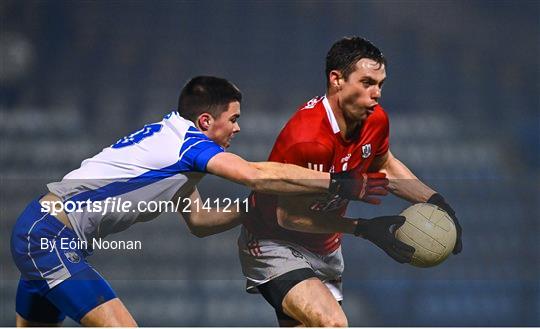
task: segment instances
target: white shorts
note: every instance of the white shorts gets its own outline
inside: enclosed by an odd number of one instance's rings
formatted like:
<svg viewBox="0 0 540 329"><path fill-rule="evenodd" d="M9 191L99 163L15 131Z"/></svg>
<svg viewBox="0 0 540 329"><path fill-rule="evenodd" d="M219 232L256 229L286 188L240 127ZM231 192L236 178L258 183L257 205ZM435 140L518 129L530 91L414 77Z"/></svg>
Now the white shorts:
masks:
<svg viewBox="0 0 540 329"><path fill-rule="evenodd" d="M246 290L250 293L258 293L257 285L258 286L291 271L304 268L312 269L316 275L330 290L337 301L343 300L342 283L342 275L344 268L344 264L341 247L327 255L320 255L312 252L296 244L287 241L268 239L257 239L243 226L238 240L239 256L243 272L247 280L246 285Z"/></svg>

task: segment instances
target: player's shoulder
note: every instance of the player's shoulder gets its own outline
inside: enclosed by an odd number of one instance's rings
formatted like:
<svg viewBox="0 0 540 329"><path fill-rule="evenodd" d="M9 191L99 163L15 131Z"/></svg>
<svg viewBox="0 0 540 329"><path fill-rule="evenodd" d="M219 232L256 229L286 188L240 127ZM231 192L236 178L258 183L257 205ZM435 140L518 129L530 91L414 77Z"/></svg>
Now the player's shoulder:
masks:
<svg viewBox="0 0 540 329"><path fill-rule="evenodd" d="M387 114L383 107L379 105L376 105L373 112L369 116L367 120L367 124L370 126L374 126L385 127L389 125L389 119Z"/></svg>
<svg viewBox="0 0 540 329"><path fill-rule="evenodd" d="M325 118L325 108L324 104L325 96L316 96L311 99L303 104L299 107L297 109L291 120L296 120L302 119L311 120L321 120Z"/></svg>
<svg viewBox="0 0 540 329"><path fill-rule="evenodd" d="M333 134L323 101L324 101L325 97L315 97L310 100L299 107L284 127L283 131L294 135L294 140L298 142L311 142L309 141L319 142L331 139Z"/></svg>
<svg viewBox="0 0 540 329"><path fill-rule="evenodd" d="M283 158L289 159L294 152L296 158L313 160L314 159L325 158L333 153L334 147L334 134L331 127L323 103L323 97L315 97L300 107L288 121L280 133L277 139L270 157L274 161L279 161Z"/></svg>

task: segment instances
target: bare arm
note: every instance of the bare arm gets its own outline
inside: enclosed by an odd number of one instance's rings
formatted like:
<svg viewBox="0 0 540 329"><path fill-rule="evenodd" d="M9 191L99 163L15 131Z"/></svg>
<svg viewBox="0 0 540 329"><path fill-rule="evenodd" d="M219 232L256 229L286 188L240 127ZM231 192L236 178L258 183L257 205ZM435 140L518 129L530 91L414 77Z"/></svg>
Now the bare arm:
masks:
<svg viewBox="0 0 540 329"><path fill-rule="evenodd" d="M337 212L318 212L309 210L309 206L316 200L311 196L280 196L277 211L278 223L283 227L287 229L311 233L353 233L356 225L357 221L342 216ZM405 165L392 155L390 151L384 155L376 159L370 169L370 171L380 171L385 173L390 181L388 188L394 194L411 202L426 202L435 192L419 180Z"/></svg>
<svg viewBox="0 0 540 329"><path fill-rule="evenodd" d="M313 211L309 209L310 205L314 203L316 199L309 196L280 196L277 211L277 219L280 226L286 229L310 233L346 233L353 234L358 220L354 220L344 217L339 214L339 210L328 212Z"/></svg>
<svg viewBox="0 0 540 329"><path fill-rule="evenodd" d="M223 209L213 208L208 211L207 209L200 209L194 205L201 203L199 191L195 188L188 198L191 200L190 204L189 211L180 213L183 217L192 234L200 238L226 231L239 225L246 218L247 213L240 211L234 207L229 208L230 212L223 212Z"/></svg>
<svg viewBox="0 0 540 329"><path fill-rule="evenodd" d="M383 172L389 180L388 190L397 196L411 202L425 202L436 192L422 182L400 161L394 157L392 153L390 151L375 159L369 170Z"/></svg>
<svg viewBox="0 0 540 329"><path fill-rule="evenodd" d="M327 192L330 182L330 174L304 168L296 165L273 162L249 162L234 154L226 152L222 152L214 156L207 164L207 171L213 174L249 187L253 190L260 192L275 194L294 194L317 193Z"/></svg>
<svg viewBox="0 0 540 329"><path fill-rule="evenodd" d="M277 210L278 224L287 229L311 233L345 233L354 234L368 240L374 244L395 260L401 263L406 263L411 261L415 249L396 239L392 230L393 225L401 226L404 222L405 218L401 216L386 216L373 218L368 220L360 218L355 219L351 219L343 217L337 212L316 212L309 210L308 205L314 201L304 197L291 197L281 196Z"/></svg>

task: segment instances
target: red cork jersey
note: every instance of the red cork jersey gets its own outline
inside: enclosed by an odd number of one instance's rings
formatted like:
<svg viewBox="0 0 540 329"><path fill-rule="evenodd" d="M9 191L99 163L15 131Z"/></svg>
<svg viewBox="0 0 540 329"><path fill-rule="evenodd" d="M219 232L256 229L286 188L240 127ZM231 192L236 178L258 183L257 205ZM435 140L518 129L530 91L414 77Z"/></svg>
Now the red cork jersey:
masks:
<svg viewBox="0 0 540 329"><path fill-rule="evenodd" d="M389 147L389 125L388 118L382 107L376 106L373 112L364 122L356 139L348 142L344 141L329 103L326 97L317 97L309 101L294 114L279 134L268 160L276 162L294 164L311 169L327 172L340 172L360 166L365 173L375 157L386 153ZM342 234L337 233L329 234L320 234L306 233L284 229L278 225L276 214L277 196L254 192L250 198L250 219L245 222L245 228L257 238L275 239L293 242L319 254L328 254L340 247Z"/></svg>

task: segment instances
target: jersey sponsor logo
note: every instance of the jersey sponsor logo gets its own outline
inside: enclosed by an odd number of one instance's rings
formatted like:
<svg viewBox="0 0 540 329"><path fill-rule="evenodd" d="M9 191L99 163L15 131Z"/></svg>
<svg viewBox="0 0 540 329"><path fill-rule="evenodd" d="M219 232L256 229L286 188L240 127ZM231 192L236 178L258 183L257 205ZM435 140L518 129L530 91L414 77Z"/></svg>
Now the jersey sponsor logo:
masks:
<svg viewBox="0 0 540 329"><path fill-rule="evenodd" d="M348 166L348 162L352 155L351 153L348 153L346 156L341 159L342 167L342 171L347 171Z"/></svg>
<svg viewBox="0 0 540 329"><path fill-rule="evenodd" d="M313 99L309 100L306 104L301 110L307 109L311 109L315 107L315 105L319 102L321 98L319 97L314 97Z"/></svg>
<svg viewBox="0 0 540 329"><path fill-rule="evenodd" d="M308 169L319 171L323 172L324 171L323 168L324 170L323 164L318 164L308 163Z"/></svg>
<svg viewBox="0 0 540 329"><path fill-rule="evenodd" d="M68 260L69 261L72 263L79 263L81 259L79 255L76 252L72 251L67 251L69 252L65 252L64 254Z"/></svg>
<svg viewBox="0 0 540 329"><path fill-rule="evenodd" d="M363 145L362 146L362 158L366 159L367 158L371 155L371 144L365 144Z"/></svg>

